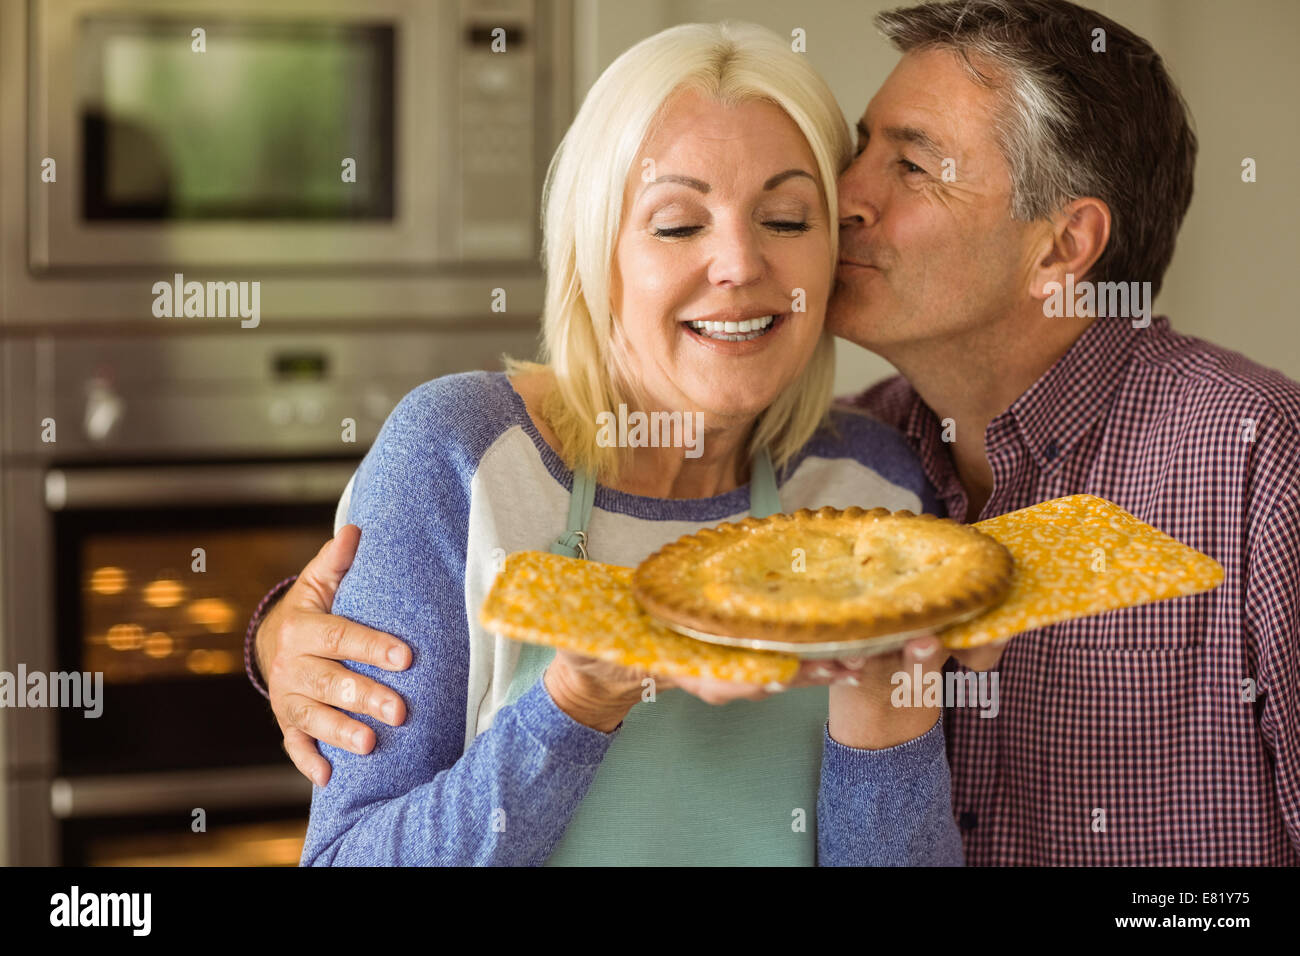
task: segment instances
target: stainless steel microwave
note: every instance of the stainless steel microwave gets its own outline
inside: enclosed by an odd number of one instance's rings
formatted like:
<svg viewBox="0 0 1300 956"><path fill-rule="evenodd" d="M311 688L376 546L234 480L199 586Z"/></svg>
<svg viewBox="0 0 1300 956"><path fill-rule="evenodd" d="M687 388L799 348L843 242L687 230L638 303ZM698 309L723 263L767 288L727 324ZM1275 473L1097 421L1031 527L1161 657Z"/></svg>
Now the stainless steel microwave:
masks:
<svg viewBox="0 0 1300 956"><path fill-rule="evenodd" d="M28 267L35 277L103 270L256 270L304 278L326 274L402 276L538 262L540 187L547 164L571 113L571 7L557 0L37 0L29 6Z"/></svg>

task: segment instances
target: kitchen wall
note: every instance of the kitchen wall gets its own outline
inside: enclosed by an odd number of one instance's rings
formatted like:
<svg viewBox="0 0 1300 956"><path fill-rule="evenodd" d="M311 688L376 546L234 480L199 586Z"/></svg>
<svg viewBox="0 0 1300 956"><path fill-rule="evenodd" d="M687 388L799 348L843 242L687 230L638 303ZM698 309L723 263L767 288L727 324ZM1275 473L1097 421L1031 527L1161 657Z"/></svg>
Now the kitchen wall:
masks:
<svg viewBox="0 0 1300 956"><path fill-rule="evenodd" d="M1164 57L1191 108L1200 142L1195 196L1156 307L1179 331L1213 340L1300 380L1300 318L1287 280L1300 260L1300 233L1292 222L1300 204L1300 178L1294 175L1294 159L1300 155L1300 126L1293 98L1300 85L1300 62L1292 47L1300 31L1300 4L1289 0L1092 0L1091 7L1145 36ZM758 22L787 36L795 26L806 30L809 57L826 78L851 123L856 120L899 56L870 26L875 13L901 5L895 0L668 0L630 4L605 0L581 0L576 11L579 47L576 88L580 96L615 56L640 38L676 23L736 18ZM843 341L839 345L837 391L851 392L893 371L886 361ZM1257 182L1241 182L1242 158L1257 160Z"/></svg>

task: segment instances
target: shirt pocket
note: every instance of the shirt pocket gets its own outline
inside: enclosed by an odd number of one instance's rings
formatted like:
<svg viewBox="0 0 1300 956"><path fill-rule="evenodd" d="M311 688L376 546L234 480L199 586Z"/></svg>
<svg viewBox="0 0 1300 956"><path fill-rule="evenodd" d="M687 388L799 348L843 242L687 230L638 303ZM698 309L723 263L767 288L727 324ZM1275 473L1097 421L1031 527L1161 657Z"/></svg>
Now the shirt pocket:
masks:
<svg viewBox="0 0 1300 956"><path fill-rule="evenodd" d="M1213 616L1213 591L1119 610L1053 625L1041 632L1042 638L1053 647L1081 652L1167 651L1201 647L1206 644Z"/></svg>

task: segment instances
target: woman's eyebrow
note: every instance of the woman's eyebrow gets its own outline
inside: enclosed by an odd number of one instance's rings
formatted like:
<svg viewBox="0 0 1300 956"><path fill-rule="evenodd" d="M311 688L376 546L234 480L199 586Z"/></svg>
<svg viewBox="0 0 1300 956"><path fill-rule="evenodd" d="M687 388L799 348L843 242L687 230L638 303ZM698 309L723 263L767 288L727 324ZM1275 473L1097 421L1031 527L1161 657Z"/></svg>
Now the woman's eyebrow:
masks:
<svg viewBox="0 0 1300 956"><path fill-rule="evenodd" d="M765 191L773 189L782 183L794 177L800 176L808 178L816 185L816 179L809 173L801 169L789 169L768 179L764 184L763 188Z"/></svg>
<svg viewBox="0 0 1300 956"><path fill-rule="evenodd" d="M687 186L705 194L711 191L711 185L694 177L676 174L665 174L643 185L642 189L638 192L638 196L652 186L668 183L675 183ZM784 182L794 177L803 176L816 183L816 179L809 173L801 169L792 168L777 174L766 180L762 187L765 192L775 188Z"/></svg>

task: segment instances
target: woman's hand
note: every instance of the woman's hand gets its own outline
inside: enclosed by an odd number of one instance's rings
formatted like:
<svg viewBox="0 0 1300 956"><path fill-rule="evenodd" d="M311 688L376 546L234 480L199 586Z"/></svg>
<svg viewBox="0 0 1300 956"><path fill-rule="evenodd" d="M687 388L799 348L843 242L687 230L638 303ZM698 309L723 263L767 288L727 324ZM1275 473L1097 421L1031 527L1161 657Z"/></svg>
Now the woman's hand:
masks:
<svg viewBox="0 0 1300 956"><path fill-rule="evenodd" d="M939 718L941 707L912 706L913 694L906 694L905 706L894 706L895 674L905 673L909 684L915 683L918 673L923 682L928 674L939 672L949 656L936 636L926 635L910 639L902 648L893 652L841 662L854 673L852 678L834 683L830 692L829 734L832 738L843 745L860 749L885 749L922 736L932 728Z"/></svg>
<svg viewBox="0 0 1300 956"><path fill-rule="evenodd" d="M641 698L644 680L651 677L648 672L622 667L559 648L542 678L546 689L558 707L576 721L605 733L612 732Z"/></svg>
<svg viewBox="0 0 1300 956"><path fill-rule="evenodd" d="M678 687L707 703L721 705L738 699L761 700L795 687L832 684L857 676L857 665L849 666L842 662L830 660L803 660L795 675L788 683L766 685L726 681L712 678L674 678L666 684L667 678L660 678L659 688Z"/></svg>
<svg viewBox="0 0 1300 956"><path fill-rule="evenodd" d="M670 689L680 689L711 705L723 705L735 700L761 700L793 687L830 684L855 678L861 669L857 662L847 664L835 661L803 661L790 683L765 685L698 677L666 677L642 670L626 668L559 649L544 678L548 692L563 711L577 721L606 733L610 733L643 698L648 686L657 694Z"/></svg>

